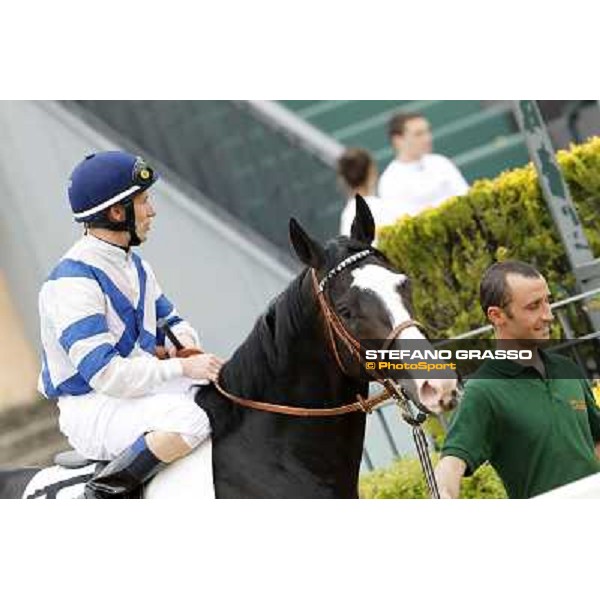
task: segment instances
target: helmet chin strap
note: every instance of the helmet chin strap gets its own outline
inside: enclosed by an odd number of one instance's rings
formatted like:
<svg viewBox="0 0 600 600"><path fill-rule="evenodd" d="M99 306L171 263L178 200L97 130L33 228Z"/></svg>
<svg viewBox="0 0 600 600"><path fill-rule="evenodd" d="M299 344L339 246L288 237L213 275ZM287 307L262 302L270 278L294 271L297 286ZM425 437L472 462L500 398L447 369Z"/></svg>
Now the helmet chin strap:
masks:
<svg viewBox="0 0 600 600"><path fill-rule="evenodd" d="M87 224L88 227L99 227L115 231L127 231L130 236L129 241L125 247L127 251L133 246L139 246L142 242L137 233L136 227L135 210L134 205L132 200L123 203L125 210L125 220L118 222L110 220L107 214L97 216L94 220Z"/></svg>
<svg viewBox="0 0 600 600"><path fill-rule="evenodd" d="M139 246L142 242L137 233L136 224L134 205L132 201L128 201L125 206L125 211L126 216L125 223L128 231L130 235L130 239L127 247L128 249L133 246Z"/></svg>

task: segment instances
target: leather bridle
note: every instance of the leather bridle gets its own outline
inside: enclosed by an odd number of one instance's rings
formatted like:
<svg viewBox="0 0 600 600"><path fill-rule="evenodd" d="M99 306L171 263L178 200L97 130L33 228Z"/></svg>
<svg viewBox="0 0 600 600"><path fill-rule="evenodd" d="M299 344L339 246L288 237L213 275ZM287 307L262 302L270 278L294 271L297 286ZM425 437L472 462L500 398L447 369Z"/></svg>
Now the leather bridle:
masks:
<svg viewBox="0 0 600 600"><path fill-rule="evenodd" d="M278 404L245 398L226 391L218 381L213 384L223 395L238 405L262 411L292 416L311 417L321 417L341 415L359 411L369 413L380 404L390 398L396 399L407 422L412 425L420 425L431 412L419 402L408 398L403 389L392 380L386 377L378 370L366 371L372 380L381 384L385 391L367 399L358 394L356 401L331 408L307 408ZM361 344L348 330L325 296L325 286L334 277L345 269L373 253L371 248L350 256L333 268L318 282L315 269L311 269L310 274L317 301L324 318L326 334L337 365L344 374L349 375L339 355L336 339L342 343L353 357L364 367L364 362L361 352ZM408 327L423 327L416 321L409 319L394 327L384 342L383 349L387 349ZM409 405L412 401L420 412L416 416Z"/></svg>

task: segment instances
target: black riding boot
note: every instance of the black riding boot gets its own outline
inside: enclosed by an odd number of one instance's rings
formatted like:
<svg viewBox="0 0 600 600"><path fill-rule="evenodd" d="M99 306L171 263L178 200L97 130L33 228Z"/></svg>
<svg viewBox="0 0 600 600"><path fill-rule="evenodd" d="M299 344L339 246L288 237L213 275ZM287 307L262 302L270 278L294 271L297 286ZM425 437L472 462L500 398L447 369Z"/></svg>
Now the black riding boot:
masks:
<svg viewBox="0 0 600 600"><path fill-rule="evenodd" d="M134 492L138 492L143 483L147 481L162 469L167 464L162 462L149 450L143 435L135 443L109 463L86 484L84 492L84 499L113 499L134 497Z"/></svg>

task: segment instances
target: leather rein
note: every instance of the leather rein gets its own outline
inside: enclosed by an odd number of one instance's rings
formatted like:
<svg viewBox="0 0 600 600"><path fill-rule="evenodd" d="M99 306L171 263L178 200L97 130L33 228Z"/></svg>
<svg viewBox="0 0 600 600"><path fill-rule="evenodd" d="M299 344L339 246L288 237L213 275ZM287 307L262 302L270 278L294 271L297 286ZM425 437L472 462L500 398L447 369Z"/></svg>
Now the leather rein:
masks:
<svg viewBox="0 0 600 600"><path fill-rule="evenodd" d="M359 411L369 413L377 406L391 397L395 398L403 411L403 416L410 424L418 425L426 418L423 414L415 416L408 408L408 400L405 393L393 380L386 378L376 369L368 372L373 375L372 380L381 384L386 391L366 399L357 393L356 401L331 408L306 408L273 403L245 398L229 392L217 381L213 383L221 394L233 402L247 408L285 415L303 417L325 417L342 415ZM373 250L364 250L347 258L327 273L319 284L315 270L311 268L311 275L313 287L319 306L324 318L327 339L338 366L343 374L348 374L339 355L336 339L342 342L351 355L364 365L360 343L349 331L326 299L324 290L327 282L344 269L371 254ZM408 327L423 327L416 321L409 319L394 327L384 342L383 349L387 349ZM415 403L422 413L430 413L419 403Z"/></svg>

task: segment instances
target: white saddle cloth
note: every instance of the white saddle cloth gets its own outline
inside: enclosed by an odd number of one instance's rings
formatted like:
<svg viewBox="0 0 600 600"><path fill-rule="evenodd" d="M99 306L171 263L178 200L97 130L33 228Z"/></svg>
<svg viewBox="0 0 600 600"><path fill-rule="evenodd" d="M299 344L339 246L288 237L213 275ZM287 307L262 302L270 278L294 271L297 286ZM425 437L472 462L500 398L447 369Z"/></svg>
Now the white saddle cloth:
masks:
<svg viewBox="0 0 600 600"><path fill-rule="evenodd" d="M188 500L211 499L215 498L212 464L212 442L209 438L187 456L170 465L153 478L144 490L144 499L165 499ZM44 469L34 476L27 486L23 495L23 499L76 499L82 496L85 483L94 473L97 464L93 463L84 467L73 469L55 466Z"/></svg>

